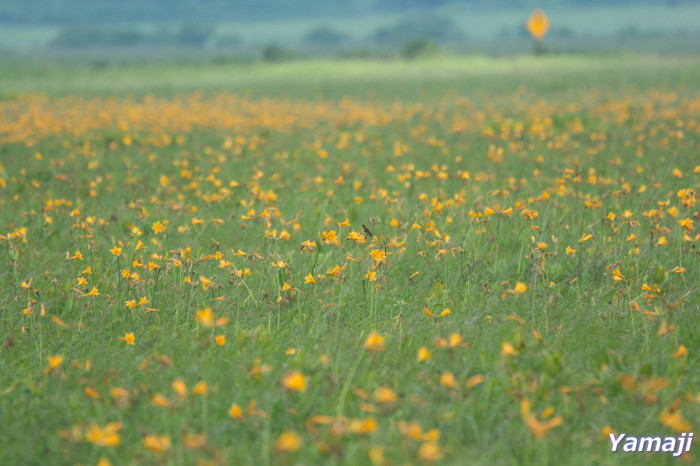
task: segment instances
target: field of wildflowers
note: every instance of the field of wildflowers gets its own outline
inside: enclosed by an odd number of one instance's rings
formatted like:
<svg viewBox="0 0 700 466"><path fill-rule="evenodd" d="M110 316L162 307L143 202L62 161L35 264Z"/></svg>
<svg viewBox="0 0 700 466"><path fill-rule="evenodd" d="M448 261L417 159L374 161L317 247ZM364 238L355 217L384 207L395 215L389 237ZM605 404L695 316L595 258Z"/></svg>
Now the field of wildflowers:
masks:
<svg viewBox="0 0 700 466"><path fill-rule="evenodd" d="M126 96L17 94L0 99L0 429L0 464L375 464L656 464L680 461L668 455L610 453L609 433L668 436L695 430L700 422L698 196L700 173L700 80L677 89L653 86L608 88L594 85L551 95L515 86L510 93L435 91L426 99L397 100L376 95L332 99L285 96L261 97L225 91ZM679 460L689 465L699 454L693 451Z"/></svg>

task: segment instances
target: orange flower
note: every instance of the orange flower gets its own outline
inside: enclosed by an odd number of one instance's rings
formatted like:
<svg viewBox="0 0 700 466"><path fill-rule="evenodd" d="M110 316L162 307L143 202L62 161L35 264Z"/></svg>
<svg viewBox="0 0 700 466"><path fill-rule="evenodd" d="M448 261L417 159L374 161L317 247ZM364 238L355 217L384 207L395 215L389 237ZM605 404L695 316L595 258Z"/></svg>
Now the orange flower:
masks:
<svg viewBox="0 0 700 466"><path fill-rule="evenodd" d="M285 431L278 437L275 443L275 447L278 451L283 452L292 452L297 450L301 447L302 441L301 437L297 433L293 431Z"/></svg>
<svg viewBox="0 0 700 466"><path fill-rule="evenodd" d="M365 348L369 350L377 351L381 351L385 350L385 340L383 336L374 331L372 331L368 336L364 344Z"/></svg>
<svg viewBox="0 0 700 466"><path fill-rule="evenodd" d="M165 435L148 435L144 437L142 442L145 447L149 450L158 453L162 453L166 451L170 448L170 440L169 436Z"/></svg>
<svg viewBox="0 0 700 466"><path fill-rule="evenodd" d="M305 392L307 389L307 385L306 378L301 372L297 371L293 371L288 373L283 377L281 382L284 387L289 390L294 391Z"/></svg>
<svg viewBox="0 0 700 466"><path fill-rule="evenodd" d="M444 386L455 389L458 388L458 383L454 375L450 372L443 372L440 376L439 383Z"/></svg>
<svg viewBox="0 0 700 466"><path fill-rule="evenodd" d="M208 385L203 381L199 381L193 386L192 393L194 395L198 395L202 396L208 394Z"/></svg>
<svg viewBox="0 0 700 466"><path fill-rule="evenodd" d="M126 343L126 344L131 345L135 345L136 338L134 334L135 333L127 333L122 337L118 338Z"/></svg>
<svg viewBox="0 0 700 466"><path fill-rule="evenodd" d="M583 243L588 241L592 239L594 235L590 234L585 234L587 235L583 235L578 241L578 243Z"/></svg>
<svg viewBox="0 0 700 466"><path fill-rule="evenodd" d="M553 417L546 420L543 420L551 415L551 412L547 413L543 413L542 420L538 419L536 415L531 412L530 407L531 405L529 400L523 399L521 402L521 415L525 423L534 435L538 438L542 437L548 434L550 430L563 424L563 419L559 416Z"/></svg>
<svg viewBox="0 0 700 466"><path fill-rule="evenodd" d="M688 350L687 349L684 345L680 345L675 352L673 356L675 358L679 358L687 355L688 354Z"/></svg>
<svg viewBox="0 0 700 466"><path fill-rule="evenodd" d="M235 419L239 419L239 420L243 419L243 411L241 407L237 403L233 403L228 412L229 416Z"/></svg>
<svg viewBox="0 0 700 466"><path fill-rule="evenodd" d="M417 361L420 362L428 360L431 358L431 354L427 347L424 346L419 348L417 355Z"/></svg>
<svg viewBox="0 0 700 466"><path fill-rule="evenodd" d="M186 383L181 379L176 379L176 380L172 382L171 387L176 393L178 396L178 400L180 401L184 400L187 394L187 390Z"/></svg>
<svg viewBox="0 0 700 466"><path fill-rule="evenodd" d="M96 424L92 424L85 435L85 440L100 446L118 446L121 440L118 432L122 429L122 424L118 422L112 422L107 424L103 429Z"/></svg>
<svg viewBox="0 0 700 466"><path fill-rule="evenodd" d="M526 292L527 291L527 287L524 283L518 282L517 281L513 291L516 295L519 295Z"/></svg>
<svg viewBox="0 0 700 466"><path fill-rule="evenodd" d="M395 392L391 388L387 387L380 387L374 392L373 397L374 400L379 403L386 404L395 403L398 398Z"/></svg>
<svg viewBox="0 0 700 466"><path fill-rule="evenodd" d="M48 355L47 358L48 362L48 366L44 369L44 373L47 374L51 373L57 370L64 360L64 357L60 355Z"/></svg>
<svg viewBox="0 0 700 466"><path fill-rule="evenodd" d="M502 342L501 356L505 356L504 357L517 355L518 353L512 345L508 342Z"/></svg>
<svg viewBox="0 0 700 466"><path fill-rule="evenodd" d="M378 264L386 260L387 254L382 250L378 249L374 249L370 251L370 256L375 262L375 264Z"/></svg>

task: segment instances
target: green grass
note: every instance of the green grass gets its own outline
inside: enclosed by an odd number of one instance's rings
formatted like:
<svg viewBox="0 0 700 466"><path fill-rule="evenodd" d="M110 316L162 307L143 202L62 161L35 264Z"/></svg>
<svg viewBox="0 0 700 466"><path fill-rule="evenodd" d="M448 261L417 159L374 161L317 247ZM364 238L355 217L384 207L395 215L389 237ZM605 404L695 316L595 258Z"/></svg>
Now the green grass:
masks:
<svg viewBox="0 0 700 466"><path fill-rule="evenodd" d="M138 65L104 68L22 65L4 70L0 77L0 95L12 97L21 94L39 92L55 96L77 94L90 96L109 95L163 95L200 90L207 92L225 91L254 96L279 96L338 99L345 96L386 100L397 98L415 101L435 101L450 91L478 98L485 93L490 99L514 93L521 85L533 91L557 95L595 88L605 91L619 92L626 87L646 89L655 87L672 88L682 92L695 90L694 78L700 71L700 64L695 57L628 56L615 54L607 57L566 56L502 58L474 57L461 58L447 57L414 61L391 60L387 61L304 61L273 64L246 64L213 66L189 65Z"/></svg>
<svg viewBox="0 0 700 466"><path fill-rule="evenodd" d="M603 428L646 437L697 429L699 377L697 207L700 80L696 59L563 57L442 59L423 62L299 62L267 66L82 68L15 68L0 75L0 216L3 268L0 275L0 464L95 464L104 457L114 464L370 464L380 450L388 464L423 464L436 446L441 464L676 464L671 455L612 454ZM538 422L561 417L561 423L536 435L521 411L527 399ZM119 421L118 446L101 446L92 424L101 427ZM296 452L282 452L276 445L283 431L294 431L303 442ZM144 444L149 435L168 435L170 447L158 454ZM305 377L305 392L284 386L284 377L297 370ZM211 329L200 320L204 308L229 321ZM372 331L385 337L383 352L364 347ZM363 244L347 239L351 230L361 235L363 223L375 234ZM405 425L420 423L421 439L409 438ZM397 400L381 402L381 387L390 387ZM181 400L171 384L183 380L188 392ZM234 402L243 408L243 420L228 416ZM196 448L190 434L205 434L206 444ZM198 381L207 384L207 394L191 393ZM679 220L694 219L696 229L685 231ZM323 243L330 230L337 232L338 244ZM431 359L417 361L420 347L430 350ZM371 417L377 428L357 431ZM65 358L50 370L48 356ZM126 301L149 300L131 310ZM459 334L450 348L439 342ZM134 346L120 339L133 332ZM689 354L674 358L682 344ZM170 406L157 406L159 393ZM665 416L680 411L682 420Z"/></svg>

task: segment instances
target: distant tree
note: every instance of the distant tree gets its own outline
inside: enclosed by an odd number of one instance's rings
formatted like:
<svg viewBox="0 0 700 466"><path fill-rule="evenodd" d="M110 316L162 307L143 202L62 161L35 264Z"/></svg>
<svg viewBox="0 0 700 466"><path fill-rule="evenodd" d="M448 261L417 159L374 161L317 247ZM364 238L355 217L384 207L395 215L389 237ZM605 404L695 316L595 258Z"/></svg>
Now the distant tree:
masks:
<svg viewBox="0 0 700 466"><path fill-rule="evenodd" d="M291 59L293 56L292 52L286 49L279 44L273 43L265 46L262 51L262 59L267 62L277 62Z"/></svg>
<svg viewBox="0 0 700 466"><path fill-rule="evenodd" d="M66 26L60 30L50 45L61 47L76 48L102 46L111 47L128 47L140 44L145 40L144 34L137 30L132 28L124 29L105 29L92 26Z"/></svg>
<svg viewBox="0 0 700 466"><path fill-rule="evenodd" d="M239 36L232 34L228 34L222 36L217 39L216 44L219 47L231 47L240 45L244 41Z"/></svg>
<svg viewBox="0 0 700 466"><path fill-rule="evenodd" d="M304 35L303 39L307 44L316 45L336 46L347 40L347 36L344 34L328 26L321 26L311 30Z"/></svg>
<svg viewBox="0 0 700 466"><path fill-rule="evenodd" d="M62 27L54 39L51 44L57 47L67 47L71 48L78 47L85 47L97 44L102 41L101 35L99 30L93 27L76 25Z"/></svg>
<svg viewBox="0 0 700 466"><path fill-rule="evenodd" d="M406 42L402 48L401 54L404 58L411 59L433 56L439 52L439 46L437 42L430 38L426 37L416 37Z"/></svg>
<svg viewBox="0 0 700 466"><path fill-rule="evenodd" d="M458 30L451 19L446 17L431 15L426 15L418 17L402 20L392 25L379 28L375 32L372 37L376 42L401 44L417 37L424 37L429 38L435 41L443 41L454 39L463 38L463 36Z"/></svg>
<svg viewBox="0 0 700 466"><path fill-rule="evenodd" d="M177 44L186 46L197 47L203 47L207 42L214 32L213 26L196 23L183 23L175 34L175 40Z"/></svg>

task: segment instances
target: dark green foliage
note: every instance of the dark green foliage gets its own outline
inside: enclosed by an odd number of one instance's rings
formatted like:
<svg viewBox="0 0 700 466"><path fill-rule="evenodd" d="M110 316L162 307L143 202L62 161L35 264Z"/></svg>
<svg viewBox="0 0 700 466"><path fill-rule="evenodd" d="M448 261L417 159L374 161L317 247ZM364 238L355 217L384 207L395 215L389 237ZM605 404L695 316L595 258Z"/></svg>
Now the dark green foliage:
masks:
<svg viewBox="0 0 700 466"><path fill-rule="evenodd" d="M417 37L423 37L437 41L444 41L457 39L462 37L462 35L450 18L438 16L428 15L402 20L392 25L379 28L371 37L378 42L393 44L404 43Z"/></svg>
<svg viewBox="0 0 700 466"><path fill-rule="evenodd" d="M347 36L331 27L327 26L321 26L311 30L304 35L304 42L311 45L324 46L337 46L346 40Z"/></svg>
<svg viewBox="0 0 700 466"><path fill-rule="evenodd" d="M60 31L51 45L62 47L116 46L133 46L144 42L145 38L144 34L137 30L132 28L120 29L111 29L105 30L100 28L89 26L67 26Z"/></svg>
<svg viewBox="0 0 700 466"><path fill-rule="evenodd" d="M146 34L132 27L114 28L105 28L97 26L90 26L80 25L63 27L58 33L51 45L55 47L76 48L97 47L130 47L142 45L149 46L155 46L174 45L194 47L204 47L214 31L214 26L195 23L184 23L174 33L166 28L160 28L150 34Z"/></svg>
<svg viewBox="0 0 700 466"><path fill-rule="evenodd" d="M175 35L175 42L179 45L198 47L204 46L215 30L212 26L196 23L184 23L178 30Z"/></svg>
<svg viewBox="0 0 700 466"><path fill-rule="evenodd" d="M421 57L427 57L436 55L439 51L439 45L433 40L427 37L417 37L406 42L402 48L402 57L409 59L413 59Z"/></svg>
<svg viewBox="0 0 700 466"><path fill-rule="evenodd" d="M262 59L267 62L277 62L287 60L293 58L293 54L289 50L278 44L269 44L263 48L262 53Z"/></svg>

